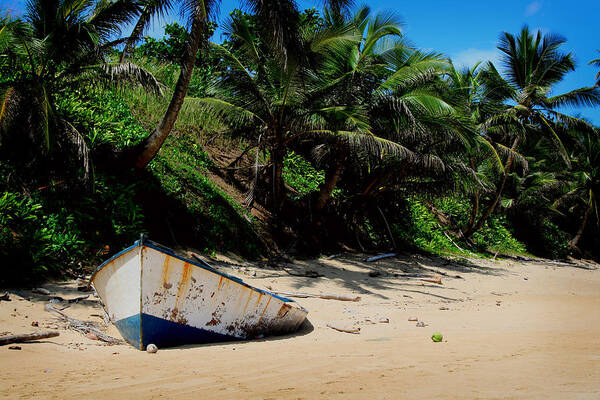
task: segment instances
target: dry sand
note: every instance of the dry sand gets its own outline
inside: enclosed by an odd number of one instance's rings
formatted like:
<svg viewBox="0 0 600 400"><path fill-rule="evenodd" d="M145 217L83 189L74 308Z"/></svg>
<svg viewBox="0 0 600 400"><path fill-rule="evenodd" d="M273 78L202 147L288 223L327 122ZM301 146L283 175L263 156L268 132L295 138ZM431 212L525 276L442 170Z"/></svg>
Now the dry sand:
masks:
<svg viewBox="0 0 600 400"><path fill-rule="evenodd" d="M318 271L326 276L315 278L293 276L281 270L221 268L226 272L242 276L249 284L278 290L362 296L360 303L315 299L297 299L309 312L309 323L296 335L253 341L163 349L152 355L125 345L108 346L73 331L60 329L60 337L20 345L23 350L9 350L7 345L0 347L0 398L45 398L128 399L132 398L306 399L600 399L600 269L591 263L563 264L546 261L474 261L457 263L420 256L387 259L365 264L361 255L344 255L337 258L295 263L289 272ZM25 290L12 290L10 302L0 301L0 333L24 333L53 327L55 318L43 310L48 297ZM102 322L98 301L92 297L65 310L71 317ZM422 266L445 272L442 286L395 277L394 273L423 272ZM75 291L75 282L43 285L54 293L69 298L82 294ZM360 334L343 333L327 328L327 323L361 328ZM435 331L444 334L444 342L434 344L430 337ZM422 328L407 320L413 315L428 326ZM120 337L112 325L105 332ZM383 273L378 277L368 277L371 270ZM38 321L39 328L30 326L33 321ZM388 317L389 323L377 322Z"/></svg>

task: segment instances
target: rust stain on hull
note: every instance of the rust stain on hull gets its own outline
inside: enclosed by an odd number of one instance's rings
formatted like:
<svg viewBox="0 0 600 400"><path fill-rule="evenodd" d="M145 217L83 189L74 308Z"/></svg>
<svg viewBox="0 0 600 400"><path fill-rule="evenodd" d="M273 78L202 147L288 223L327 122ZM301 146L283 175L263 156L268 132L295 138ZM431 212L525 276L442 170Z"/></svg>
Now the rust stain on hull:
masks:
<svg viewBox="0 0 600 400"><path fill-rule="evenodd" d="M260 327L263 317L269 305L272 298L273 297L269 297L269 298L266 305L261 314L258 322L257 325L258 326Z"/></svg>
<svg viewBox="0 0 600 400"><path fill-rule="evenodd" d="M181 304L184 300L188 290L191 282L190 279L191 267L189 263L185 263L183 268L181 280L179 283L176 297L175 306L171 315L170 320L178 322L183 321L187 322L184 316L178 315L181 308Z"/></svg>
<svg viewBox="0 0 600 400"><path fill-rule="evenodd" d="M162 275L162 279L163 287L168 290L172 287L172 283L167 282L168 278L169 269L170 257L166 256L164 262L163 261Z"/></svg>

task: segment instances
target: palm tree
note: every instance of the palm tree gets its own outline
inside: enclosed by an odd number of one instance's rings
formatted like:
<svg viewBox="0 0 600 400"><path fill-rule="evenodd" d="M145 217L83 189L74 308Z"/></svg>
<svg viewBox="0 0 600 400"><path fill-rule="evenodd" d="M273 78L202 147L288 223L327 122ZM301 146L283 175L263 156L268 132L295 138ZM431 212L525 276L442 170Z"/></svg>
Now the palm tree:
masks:
<svg viewBox="0 0 600 400"><path fill-rule="evenodd" d="M450 66L446 73L446 85L450 102L469 118L473 126L479 126L490 116L501 109L502 103L497 100L486 96L481 78L482 70L479 63L472 67L458 70L451 61ZM464 189L472 195L472 206L468 222L461 229L459 233L463 234L473 228L479 213L481 192L488 189L491 176L498 171L503 172L504 166L492 140L481 133L480 129L472 130L472 140L464 147L470 169L476 174L475 185Z"/></svg>
<svg viewBox="0 0 600 400"><path fill-rule="evenodd" d="M238 49L235 53L222 45L212 44L228 66L214 84L211 97L189 100L199 102L204 107L221 116L236 130L245 132L245 136L255 142L257 148L268 150L270 160L267 164L272 167L272 209L276 215L281 210L286 197L282 174L284 157L290 142L306 135L335 135L325 124L326 117L336 112L346 115L345 131L366 129L361 113L346 106L343 110L325 106L315 107L312 102L316 88L314 71L309 68L309 59L316 60L318 52L328 52L337 42L351 40L346 36L337 36L336 32L317 32L307 29L298 29L299 41L293 45L304 50L295 53L293 58L286 56L280 57L279 42L268 40L271 32L252 28L248 19L240 18L231 21L227 29L229 36L235 38ZM257 68L254 72L244 62ZM284 53L290 53L288 48Z"/></svg>
<svg viewBox="0 0 600 400"><path fill-rule="evenodd" d="M183 104L193 71L196 57L209 16L214 12L218 5L218 0L182 0L181 13L189 16L190 33L187 53L182 63L179 77L173 92L172 98L163 117L153 132L143 142L131 149L125 149L124 154L125 158L131 161L136 168L144 168L156 155L172 129ZM278 50L274 55L283 60L285 67L289 64L294 64L294 58L299 54L303 54L299 47L298 18L299 13L293 0L250 0L245 2L259 18L261 24L269 33L267 40ZM167 8L172 3L149 1L144 11L161 12ZM326 4L334 4L341 10L350 5L349 0L327 0ZM139 21L143 21L142 27L150 21L150 17L143 13ZM141 32L143 28L138 28L139 23L135 28ZM159 4L155 7L150 6Z"/></svg>
<svg viewBox="0 0 600 400"><path fill-rule="evenodd" d="M108 62L107 53L114 44L111 38L120 33L120 26L130 21L138 11L139 7L135 1L126 0L89 2L79 0L63 0L52 2L37 0L30 0L23 20L4 21L0 31L0 65L8 71L0 85L0 128L5 132L23 132L42 147L45 153L51 152L56 145L66 140L76 147L78 156L84 164L84 177L88 176L90 169L88 149L80 133L56 111L55 96L68 88L81 87L89 83L100 84L112 82L134 81L160 93L160 85L149 73L133 64L117 64Z"/></svg>
<svg viewBox="0 0 600 400"><path fill-rule="evenodd" d="M340 177L347 154L352 150L353 142L350 138L360 138L355 135L349 135L348 127L356 116L347 111L362 109L362 128L355 133L373 135L366 123L368 118L365 114L375 92L377 83L381 82L390 72L384 58L385 53L409 51L402 40L401 23L394 14L380 14L373 16L368 7L362 7L352 16L347 17L341 16L334 11L326 11L325 19L327 28L351 34L355 39L344 43L334 52L327 52L316 74L318 81L313 96L318 102L330 130L347 134L338 134L331 146L331 159L324 181L320 186L313 208L317 214L325 207ZM395 151L402 150L406 154L405 150L398 146Z"/></svg>
<svg viewBox="0 0 600 400"><path fill-rule="evenodd" d="M559 36L538 32L534 35L526 25L517 37L505 31L501 36L498 48L502 53L502 59L505 69L505 76L501 75L493 64L489 61L482 77L486 85L487 95L506 102L504 109L491 117L482 125L486 136L501 138L509 137L512 143L510 146L499 145L500 152L506 154L507 158L502 176L492 200L475 225L464 233L467 238L481 228L489 216L493 213L500 201L508 175L515 160L518 156L519 145L530 133L535 132L546 136L555 146L566 165L570 165L569 158L560 138L560 126L590 130L591 126L581 119L569 116L556 110L563 106L600 105L600 89L587 87L574 90L563 94L550 96L553 87L562 81L566 74L576 69L572 53L562 53L559 48L566 40Z"/></svg>

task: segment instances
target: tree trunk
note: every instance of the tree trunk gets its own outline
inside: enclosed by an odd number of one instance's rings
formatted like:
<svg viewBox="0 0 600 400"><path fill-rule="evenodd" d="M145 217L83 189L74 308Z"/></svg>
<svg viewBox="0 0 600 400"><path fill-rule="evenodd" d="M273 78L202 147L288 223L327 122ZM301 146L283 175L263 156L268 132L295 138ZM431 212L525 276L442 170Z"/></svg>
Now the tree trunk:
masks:
<svg viewBox="0 0 600 400"><path fill-rule="evenodd" d="M323 210L330 198L332 193L336 186L342 171L346 153L343 147L339 143L336 147L334 160L328 169L325 177L325 181L320 185L318 195L314 207L314 211L318 213Z"/></svg>
<svg viewBox="0 0 600 400"><path fill-rule="evenodd" d="M472 229L475 223L477 216L479 212L479 205L480 195L478 189L474 194L472 208L470 218L466 226L462 230L463 236ZM474 161L473 157L470 158L470 163L472 170L475 170Z"/></svg>
<svg viewBox="0 0 600 400"><path fill-rule="evenodd" d="M283 181L283 164L285 153L283 146L283 139L281 134L278 131L275 136L275 143L272 151L273 173L272 179L273 191L273 212L276 217L281 212L285 199L285 185Z"/></svg>
<svg viewBox="0 0 600 400"><path fill-rule="evenodd" d="M188 90L196 59L196 54L199 48L205 23L205 16L199 7L194 10L194 16L190 33L188 47L188 51L184 59L176 86L170 103L162 119L152 134L147 137L144 141L134 148L132 157L135 167L139 169L145 168L150 161L155 157L174 126Z"/></svg>
<svg viewBox="0 0 600 400"><path fill-rule="evenodd" d="M476 225L464 233L465 238L470 238L472 234L478 231L483 225L487 219L495 210L502 196L507 177L511 167L514 160L513 152L516 151L520 141L518 136L513 143L508 159L505 166L503 175L501 183L496 192L494 200L486 210L482 216L478 221Z"/></svg>
<svg viewBox="0 0 600 400"><path fill-rule="evenodd" d="M145 7L142 12L130 36L127 41L119 59L119 63L123 63L126 57L131 51L134 44L140 37L146 24L150 21L152 11L149 7Z"/></svg>
<svg viewBox="0 0 600 400"><path fill-rule="evenodd" d="M591 213L593 203L592 202L592 198L590 198L582 223L578 231L571 241L569 241L569 246L572 248L577 249L577 246L585 230L589 216Z"/></svg>

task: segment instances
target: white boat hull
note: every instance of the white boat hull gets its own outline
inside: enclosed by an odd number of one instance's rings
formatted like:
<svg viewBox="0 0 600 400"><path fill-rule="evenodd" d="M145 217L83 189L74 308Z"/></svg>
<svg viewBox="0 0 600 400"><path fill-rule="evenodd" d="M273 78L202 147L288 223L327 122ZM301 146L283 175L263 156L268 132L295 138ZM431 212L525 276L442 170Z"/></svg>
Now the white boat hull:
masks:
<svg viewBox="0 0 600 400"><path fill-rule="evenodd" d="M293 301L250 286L235 277L220 273L211 268L177 256L170 250L148 240L140 240L100 266L90 280L104 304L109 316L127 342L142 350L151 342L161 348L193 343L203 343L250 339L265 335L290 333L296 331L305 319L308 312Z"/></svg>

